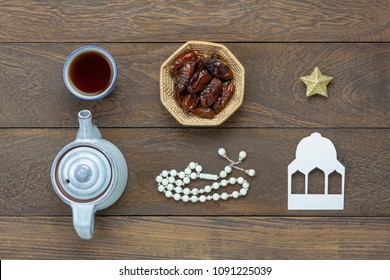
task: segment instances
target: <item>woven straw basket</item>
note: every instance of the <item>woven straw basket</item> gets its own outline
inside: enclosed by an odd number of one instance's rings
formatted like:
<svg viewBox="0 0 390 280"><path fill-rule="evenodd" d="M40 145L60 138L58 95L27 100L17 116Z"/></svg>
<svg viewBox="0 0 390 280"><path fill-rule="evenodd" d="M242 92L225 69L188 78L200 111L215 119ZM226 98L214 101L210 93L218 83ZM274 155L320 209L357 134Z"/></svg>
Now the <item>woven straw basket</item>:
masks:
<svg viewBox="0 0 390 280"><path fill-rule="evenodd" d="M188 41L170 56L162 65L160 71L160 97L163 105L175 118L180 124L190 126L216 126L222 124L227 119L239 108L243 101L244 95L244 84L245 72L243 67L234 55L223 45L214 43L199 41ZM209 56L214 53L218 54L223 58L226 63L232 70L234 75L232 81L235 87L235 91L231 99L223 110L212 119L206 119L198 117L190 113L185 113L184 111L174 99L174 78L170 75L169 70L170 66L178 55L189 50L194 50L200 55L204 55Z"/></svg>

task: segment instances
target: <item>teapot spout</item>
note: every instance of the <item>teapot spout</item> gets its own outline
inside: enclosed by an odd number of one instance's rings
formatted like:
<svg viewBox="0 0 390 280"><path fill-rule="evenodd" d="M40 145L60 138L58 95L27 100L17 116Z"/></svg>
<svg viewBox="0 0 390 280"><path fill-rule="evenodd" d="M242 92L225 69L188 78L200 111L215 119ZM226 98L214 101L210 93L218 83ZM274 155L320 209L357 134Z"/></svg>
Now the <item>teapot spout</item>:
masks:
<svg viewBox="0 0 390 280"><path fill-rule="evenodd" d="M83 110L78 113L79 127L79 129L76 138L76 140L97 140L102 139L101 133L100 132L96 126L92 123L92 113L88 110Z"/></svg>

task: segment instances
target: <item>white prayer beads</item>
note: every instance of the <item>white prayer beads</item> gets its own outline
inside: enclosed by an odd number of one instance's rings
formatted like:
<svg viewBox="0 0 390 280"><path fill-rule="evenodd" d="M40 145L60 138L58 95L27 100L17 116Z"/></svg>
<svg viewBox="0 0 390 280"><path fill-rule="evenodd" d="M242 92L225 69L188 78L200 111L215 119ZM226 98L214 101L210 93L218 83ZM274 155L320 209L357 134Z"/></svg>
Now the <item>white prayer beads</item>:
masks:
<svg viewBox="0 0 390 280"><path fill-rule="evenodd" d="M158 191L164 193L167 198L172 198L177 201L189 202L190 201L194 203L199 202L226 200L230 198L236 198L247 195L250 185L243 177L234 178L236 177L225 178L231 173L233 168L244 172L250 176L254 176L256 173L254 169L245 170L237 166L246 157L246 153L243 151L240 152L238 161L236 162L229 159L224 148L220 148L217 153L222 157L228 160L231 163L227 166L217 175L201 173L203 169L201 165L192 161L184 170L179 172L174 169L170 171L164 170L156 178L156 180ZM185 186L190 184L191 180L199 179L197 178L217 181L209 185L207 185L201 189L195 188L191 189ZM237 184L242 186L239 191L234 191L229 194L228 192L208 194L219 189L227 187L228 184L233 185ZM223 179L218 182L219 179Z"/></svg>

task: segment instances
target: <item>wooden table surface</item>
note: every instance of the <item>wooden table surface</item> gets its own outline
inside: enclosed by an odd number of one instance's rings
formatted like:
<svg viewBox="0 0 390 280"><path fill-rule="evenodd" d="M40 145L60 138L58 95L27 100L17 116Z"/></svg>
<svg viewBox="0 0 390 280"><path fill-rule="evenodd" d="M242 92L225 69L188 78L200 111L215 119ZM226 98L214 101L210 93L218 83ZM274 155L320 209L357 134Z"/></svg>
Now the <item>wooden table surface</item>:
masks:
<svg viewBox="0 0 390 280"><path fill-rule="evenodd" d="M0 259L390 259L390 116L390 1L349 0L345 1L205 1L92 1L89 5L78 1L51 1L22 0L0 2ZM161 64L180 46L189 39L224 43L234 54L246 69L245 99L239 110L218 128L191 128L180 126L159 101L159 72ZM94 239L86 241L77 236L72 225L71 209L55 195L50 180L50 170L53 159L62 147L74 140L78 128L77 113L82 109L89 109L104 138L115 144L123 153L128 163L129 177L127 188L116 204L96 214ZM340 161L346 168L344 211L287 211L287 166L295 157L295 149L300 140L316 131L333 141ZM227 163L217 156L217 148L224 147L233 158L243 149L249 154L243 166L256 169L258 175L251 180L251 190L245 198L200 204L182 203L167 199L156 190L155 177L163 169L182 169L191 161L199 161L208 172L217 172ZM119 72L117 86L112 94L99 101L82 101L72 96L65 87L62 78L63 63L71 51L86 44L98 45L108 50L116 60ZM308 75L318 65L324 74L335 77L328 87L329 98L317 96L305 98L306 87L298 77Z"/></svg>

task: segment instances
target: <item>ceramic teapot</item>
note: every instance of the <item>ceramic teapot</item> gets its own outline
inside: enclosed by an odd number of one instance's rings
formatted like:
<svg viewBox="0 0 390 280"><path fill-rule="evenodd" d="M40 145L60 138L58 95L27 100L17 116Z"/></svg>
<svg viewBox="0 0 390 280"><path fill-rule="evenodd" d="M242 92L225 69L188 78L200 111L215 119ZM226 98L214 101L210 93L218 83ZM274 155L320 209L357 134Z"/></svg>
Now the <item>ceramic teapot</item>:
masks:
<svg viewBox="0 0 390 280"><path fill-rule="evenodd" d="M101 210L110 206L119 199L125 188L128 176L128 171L126 162L122 154L117 147L108 141L103 139L98 129L92 122L92 113L87 110L83 110L78 113L79 129L75 140L64 147L58 154L54 160L51 171L51 180L55 191L60 198L72 208L73 222L74 227L79 236L83 239L90 239L93 237L94 225L94 215L97 210Z"/></svg>

